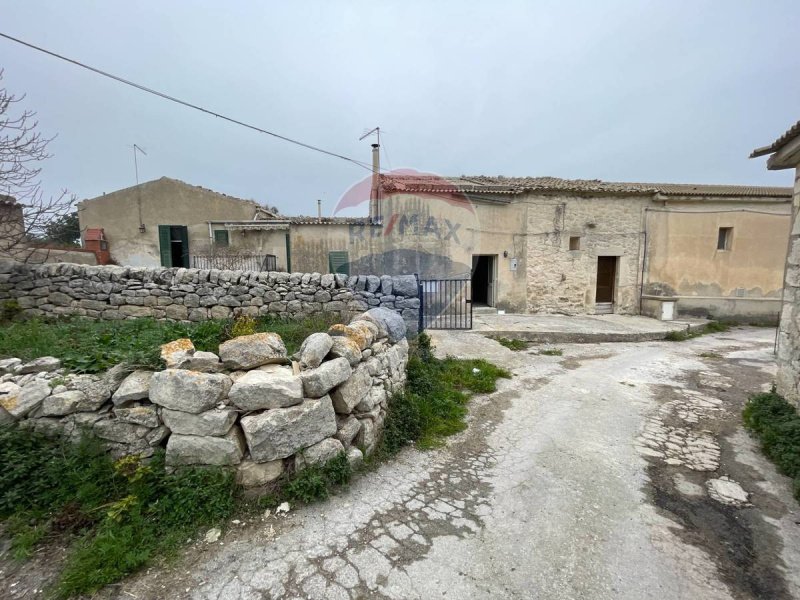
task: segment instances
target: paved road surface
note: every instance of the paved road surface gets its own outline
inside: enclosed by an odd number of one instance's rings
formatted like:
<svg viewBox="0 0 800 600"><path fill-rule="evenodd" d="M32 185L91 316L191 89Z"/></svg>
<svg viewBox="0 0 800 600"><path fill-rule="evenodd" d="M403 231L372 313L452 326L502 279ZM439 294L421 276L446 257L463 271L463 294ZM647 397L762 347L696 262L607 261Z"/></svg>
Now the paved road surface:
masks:
<svg viewBox="0 0 800 600"><path fill-rule="evenodd" d="M218 544L197 544L185 561L170 571L146 573L103 595L121 598L259 599L264 598L384 598L699 599L800 597L800 517L786 479L776 474L739 426L739 410L746 395L767 385L775 371L771 353L773 329L741 329L680 343L658 342L562 346L564 356L538 356L535 349L516 354L489 340L477 345L475 335L451 333L437 337L439 351L461 356L484 356L515 371L514 379L501 382L499 392L473 401L470 427L443 450L425 453L408 450L395 461L359 478L347 492L318 505L231 528ZM749 495L742 503L726 494L738 484ZM709 496L709 487L722 490L726 504Z"/></svg>

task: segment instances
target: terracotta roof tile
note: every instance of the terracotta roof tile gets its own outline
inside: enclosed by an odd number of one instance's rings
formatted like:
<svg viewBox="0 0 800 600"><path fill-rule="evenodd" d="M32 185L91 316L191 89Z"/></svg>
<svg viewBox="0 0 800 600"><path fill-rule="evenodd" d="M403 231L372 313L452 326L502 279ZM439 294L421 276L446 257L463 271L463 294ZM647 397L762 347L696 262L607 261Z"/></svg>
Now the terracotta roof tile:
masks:
<svg viewBox="0 0 800 600"><path fill-rule="evenodd" d="M760 148L754 149L749 158L753 158L774 153L778 151L791 140L796 137L800 136L800 121L798 121L770 145Z"/></svg>

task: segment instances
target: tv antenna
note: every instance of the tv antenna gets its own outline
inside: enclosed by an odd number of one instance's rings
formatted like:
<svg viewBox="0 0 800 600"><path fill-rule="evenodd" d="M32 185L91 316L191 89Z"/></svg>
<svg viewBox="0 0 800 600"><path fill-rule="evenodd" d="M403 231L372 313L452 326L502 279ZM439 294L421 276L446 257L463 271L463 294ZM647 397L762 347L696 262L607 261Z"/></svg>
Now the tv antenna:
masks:
<svg viewBox="0 0 800 600"><path fill-rule="evenodd" d="M377 142L380 146L380 127L376 127L367 131L365 128L363 135L358 139L361 141L368 137L374 133L376 134L377 138Z"/></svg>
<svg viewBox="0 0 800 600"><path fill-rule="evenodd" d="M144 156L148 156L145 150L134 143L133 146L133 153L134 157L135 169L136 184L139 185L138 168L137 151L142 153Z"/></svg>

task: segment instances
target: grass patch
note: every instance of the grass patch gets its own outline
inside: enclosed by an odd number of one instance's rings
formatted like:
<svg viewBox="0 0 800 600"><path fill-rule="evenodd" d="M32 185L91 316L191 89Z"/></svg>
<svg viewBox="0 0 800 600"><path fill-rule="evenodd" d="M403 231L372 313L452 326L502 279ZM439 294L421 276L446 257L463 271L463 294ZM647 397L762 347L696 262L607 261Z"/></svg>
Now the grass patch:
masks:
<svg viewBox="0 0 800 600"><path fill-rule="evenodd" d="M416 442L417 446L424 449L441 445L443 438L461 431L466 428L467 403L471 393L489 393L495 391L497 378L511 378L509 372L486 361L477 359L465 360L451 358L437 359L433 354L429 337L423 332L411 346L407 371L408 377L405 392L395 395L389 405L380 447L376 454L378 458L393 454L409 443Z"/></svg>
<svg viewBox="0 0 800 600"><path fill-rule="evenodd" d="M730 324L718 321L711 321L698 330L687 331L689 330L672 331L668 332L664 339L668 341L684 341L712 333L717 333L729 331L732 327Z"/></svg>
<svg viewBox="0 0 800 600"><path fill-rule="evenodd" d="M563 356L563 351L558 348L547 349L540 350L536 353L540 355L551 356Z"/></svg>
<svg viewBox="0 0 800 600"><path fill-rule="evenodd" d="M743 419L745 426L759 438L763 452L777 467L780 472L794 479L793 489L795 498L800 502L800 418L795 407L775 392L774 387L772 392L752 395L743 411Z"/></svg>
<svg viewBox="0 0 800 600"><path fill-rule="evenodd" d="M12 539L12 554L19 559L27 558L39 542L61 536L71 543L68 558L52 595L59 599L90 593L148 564L156 557L172 555L199 528L221 522L232 514L235 506L235 488L232 473L219 469L186 469L170 474L164 470L163 454L159 454L146 465L133 456L113 462L98 440L86 437L78 443L45 437L28 430L8 426L0 428L0 518L5 520Z"/></svg>
<svg viewBox="0 0 800 600"><path fill-rule="evenodd" d="M145 318L120 321L97 321L76 318L46 321L37 319L13 322L3 325L0 337L0 358L14 356L26 361L42 356L54 356L62 360L63 365L71 371L87 373L101 372L121 362L143 367L160 368L159 345L180 338L191 338L197 350L217 352L220 343L239 334L270 331L280 334L290 354L295 352L306 337L312 333L325 330L339 319L334 315L320 315L299 320L266 317L231 320L212 320L195 323L179 323Z"/></svg>
<svg viewBox="0 0 800 600"><path fill-rule="evenodd" d="M505 347L513 351L521 351L527 349L532 343L524 340L504 338L496 338L495 342L496 341Z"/></svg>
<svg viewBox="0 0 800 600"><path fill-rule="evenodd" d="M707 351L709 352L703 352L698 355L699 356L703 358L716 359L721 359L724 357L719 353L711 351Z"/></svg>

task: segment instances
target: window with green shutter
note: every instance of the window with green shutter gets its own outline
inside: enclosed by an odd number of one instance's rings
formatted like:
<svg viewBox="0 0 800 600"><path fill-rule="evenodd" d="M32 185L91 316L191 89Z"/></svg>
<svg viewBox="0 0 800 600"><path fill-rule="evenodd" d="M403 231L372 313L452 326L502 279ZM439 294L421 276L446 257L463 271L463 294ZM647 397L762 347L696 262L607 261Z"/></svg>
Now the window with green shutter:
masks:
<svg viewBox="0 0 800 600"><path fill-rule="evenodd" d="M214 243L216 246L225 247L229 247L229 232L226 230L214 230Z"/></svg>
<svg viewBox="0 0 800 600"><path fill-rule="evenodd" d="M349 275L349 257L347 251L333 251L329 253L329 273L338 273L350 276Z"/></svg>

